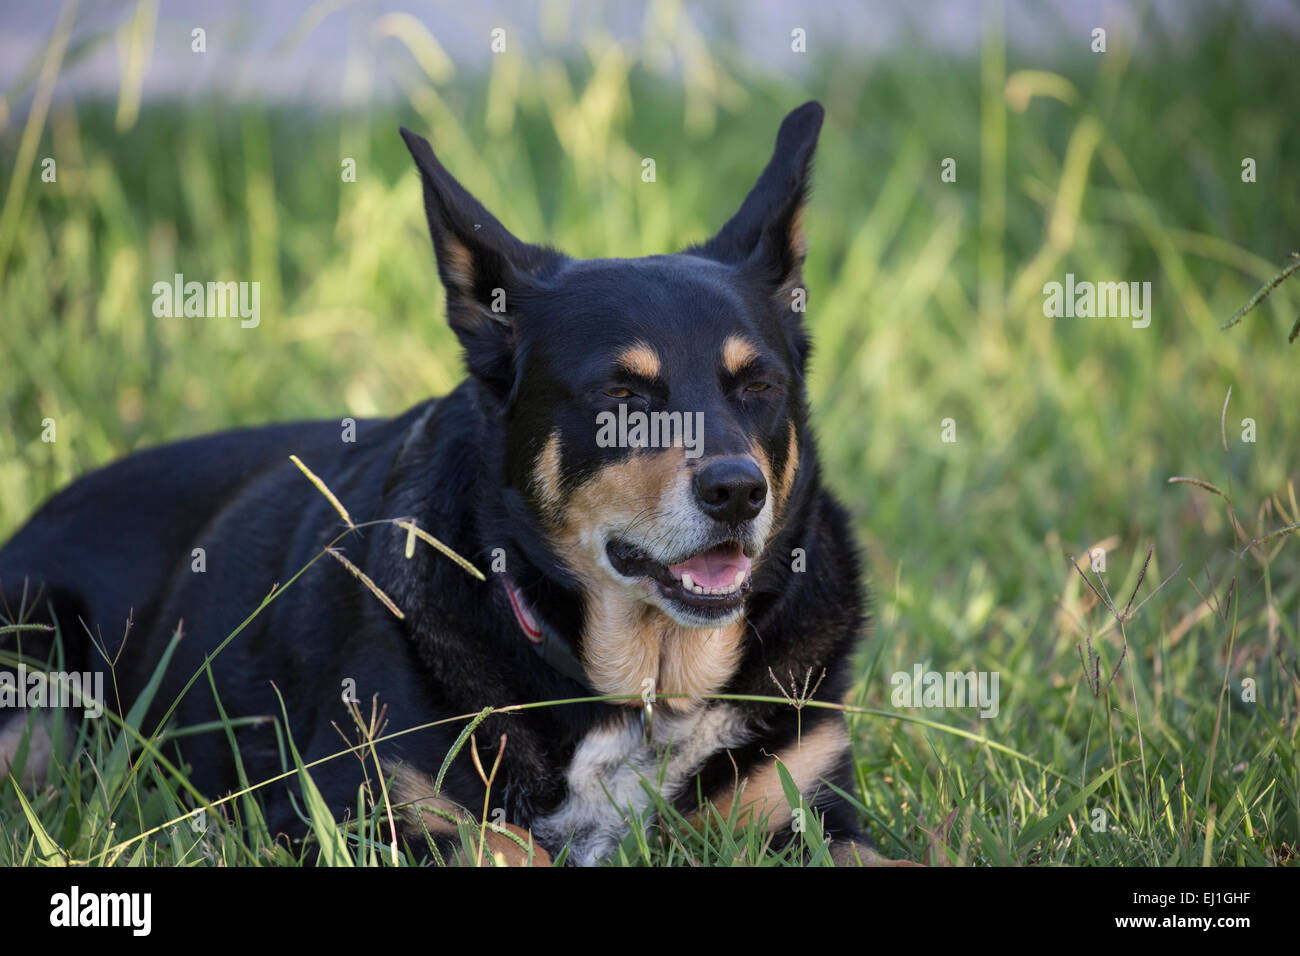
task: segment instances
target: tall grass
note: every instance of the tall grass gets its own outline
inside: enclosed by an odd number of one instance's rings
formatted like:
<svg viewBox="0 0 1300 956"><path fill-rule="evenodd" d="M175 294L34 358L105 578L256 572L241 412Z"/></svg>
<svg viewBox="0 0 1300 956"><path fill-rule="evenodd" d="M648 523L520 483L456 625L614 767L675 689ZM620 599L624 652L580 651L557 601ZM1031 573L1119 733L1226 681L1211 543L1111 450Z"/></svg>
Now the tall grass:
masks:
<svg viewBox="0 0 1300 956"><path fill-rule="evenodd" d="M395 130L401 122L429 135L445 164L515 232L583 256L656 254L708 236L741 201L786 109L815 95L828 105L810 212L809 322L816 347L810 391L828 478L854 513L870 560L875 618L852 697L858 785L851 796L886 854L950 863L1271 864L1293 860L1300 831L1297 749L1300 546L1290 535L1249 543L1296 521L1299 347L1286 345L1300 295L1284 283L1236 328L1219 329L1300 244L1300 135L1289 100L1295 38L1216 11L1177 38L1146 21L1135 39L1112 30L1108 54L1060 57L1003 46L1000 6L989 4L981 57L931 56L908 48L867 64L841 52L799 78L774 78L695 43L679 9L658 4L639 42L593 42L581 63L529 53L496 58L487 76L469 75L410 20L384 20L375 40L401 80L405 101L363 112L311 111L221 101L132 107L130 82L117 101L42 104L65 53L51 44L50 70L11 95L0 157L7 191L0 219L0 537L8 536L45 496L80 473L138 447L218 428L299 417L390 414L455 385L462 373L424 229L418 184ZM166 863L299 861L257 828L255 804L237 799L203 832L165 825L197 806L178 769L156 761L94 811L95 776L138 740L128 721L80 728L87 755L38 795L0 792L0 861L31 861L61 849L78 859ZM623 844L622 862L785 863L756 828L693 827L663 807L658 828ZM933 669L998 671L1003 695L998 716L893 709L889 676L920 662ZM216 319L154 319L150 286L178 272L208 280L260 280L263 318L255 331ZM1044 319L1041 286L1070 272L1093 281L1151 281L1154 320L1143 330L1122 319ZM327 840L332 860L392 862L381 794L360 795L345 845ZM1142 593L1182 567L1134 620L1117 620L1100 595L1128 596L1154 547ZM40 183L37 162L57 157L58 183ZM682 65L682 81L657 69L665 49ZM1086 556L1102 545L1108 570L1094 575ZM1242 158L1255 159L1258 182L1241 182ZM656 159L656 183L641 182L642 158ZM340 181L343 159L356 159L357 182ZM956 183L939 177L946 157L957 159ZM58 441L41 441L43 419L56 420ZM26 91L36 96L26 117L13 110ZM949 417L958 441L940 440Z"/></svg>

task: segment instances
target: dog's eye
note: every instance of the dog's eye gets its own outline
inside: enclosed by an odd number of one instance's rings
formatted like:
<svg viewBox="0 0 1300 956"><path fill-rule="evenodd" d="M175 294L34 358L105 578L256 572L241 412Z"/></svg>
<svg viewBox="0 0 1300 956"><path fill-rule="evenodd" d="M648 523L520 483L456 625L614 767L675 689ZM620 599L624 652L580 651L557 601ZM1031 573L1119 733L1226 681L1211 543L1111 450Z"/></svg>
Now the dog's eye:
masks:
<svg viewBox="0 0 1300 956"><path fill-rule="evenodd" d="M745 391L750 392L759 392L767 390L770 386L766 383L758 382L754 382L745 386Z"/></svg>
<svg viewBox="0 0 1300 956"><path fill-rule="evenodd" d="M629 389L621 387L605 389L604 394L609 397L617 399L625 399L631 397L632 393Z"/></svg>

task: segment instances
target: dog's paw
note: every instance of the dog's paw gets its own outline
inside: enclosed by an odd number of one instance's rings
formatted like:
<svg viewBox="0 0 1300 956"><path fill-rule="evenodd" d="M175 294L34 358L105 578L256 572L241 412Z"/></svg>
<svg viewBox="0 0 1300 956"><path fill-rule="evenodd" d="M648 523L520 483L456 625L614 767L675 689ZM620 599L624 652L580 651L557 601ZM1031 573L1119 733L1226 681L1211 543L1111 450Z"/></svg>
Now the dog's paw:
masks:
<svg viewBox="0 0 1300 956"><path fill-rule="evenodd" d="M867 844L851 840L836 840L831 843L831 857L837 867L852 867L856 866L869 867L920 867L925 865L908 860L894 860L883 857Z"/></svg>
<svg viewBox="0 0 1300 956"><path fill-rule="evenodd" d="M531 846L531 858L528 850L509 836L488 828L486 830L484 853L488 859L483 860L485 865L501 865L515 867L552 867L552 860L546 850L536 844L530 832L524 828L511 824L504 824L504 828L524 843L525 846Z"/></svg>

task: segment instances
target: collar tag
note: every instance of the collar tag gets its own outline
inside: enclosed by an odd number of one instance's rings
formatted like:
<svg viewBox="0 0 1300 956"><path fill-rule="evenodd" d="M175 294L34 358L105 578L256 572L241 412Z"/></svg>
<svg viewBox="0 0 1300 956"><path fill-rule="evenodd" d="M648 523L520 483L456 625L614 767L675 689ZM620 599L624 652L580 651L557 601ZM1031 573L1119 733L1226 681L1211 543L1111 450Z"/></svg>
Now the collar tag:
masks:
<svg viewBox="0 0 1300 956"><path fill-rule="evenodd" d="M653 746L654 742L653 731L653 722L654 718L653 709L653 698L647 695L643 700L641 715L642 728L645 742Z"/></svg>

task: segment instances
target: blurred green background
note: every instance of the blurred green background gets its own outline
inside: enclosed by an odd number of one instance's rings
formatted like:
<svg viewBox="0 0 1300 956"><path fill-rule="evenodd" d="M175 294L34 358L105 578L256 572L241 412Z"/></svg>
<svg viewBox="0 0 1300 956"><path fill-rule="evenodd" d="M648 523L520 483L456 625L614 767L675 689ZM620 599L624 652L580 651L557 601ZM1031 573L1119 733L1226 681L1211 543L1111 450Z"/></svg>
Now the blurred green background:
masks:
<svg viewBox="0 0 1300 956"><path fill-rule="evenodd" d="M462 374L424 224L417 178L395 128L402 123L429 137L446 166L517 235L588 257L663 253L708 236L732 213L760 170L784 112L812 97L827 105L809 214L808 319L815 345L812 402L829 480L854 514L870 561L876 623L863 655L857 703L889 708L889 673L914 665L1001 673L1002 713L984 722L968 711L929 714L1032 756L1057 776L960 738L903 722L858 721L862 781L869 820L915 851L956 807L981 809L949 836L954 855L998 861L1276 862L1290 860L1300 826L1295 757L1300 543L1282 536L1238 559L1223 500L1168 477L1193 475L1229 491L1247 537L1297 522L1300 344L1286 344L1300 305L1300 278L1281 287L1234 329L1219 328L1300 246L1300 136L1296 30L1233 5L1110 8L1106 53L1090 52L1089 30L1044 7L1034 25L1051 44L1015 43L1022 6L964 4L976 32L965 47L930 47L922 30L868 54L819 33L795 68L713 44L688 5L654 1L624 36L551 3L512 10L537 36L469 64L441 40L437 9L406 15L343 4L311 5L278 50L301 44L324 18L345 16L358 47L331 66L344 84L368 68L383 72L392 93L348 107L229 93L222 82L183 98L139 96L152 48L190 40L141 3L89 38L67 14L5 94L0 135L0 540L64 482L134 449L211 430L295 418L389 415L454 386ZM1125 631L1131 649L1112 692L1095 701L1075 646L1091 635L1109 672L1122 640L1068 561L1100 543L1109 552L1104 582L1125 598L1151 545L1156 555L1141 592L1183 567ZM260 281L262 321L153 317L151 285L179 271L192 280ZM1044 318L1042 286L1067 274L1094 281L1150 281L1151 327L1135 330L1126 318ZM1017 836L1051 806L1062 776L1078 786L1108 768L1107 812L1126 823L1105 848L1085 845L1067 814L1023 845ZM100 43L118 50L117 88L60 97L59 78ZM1236 631L1202 600L1238 576ZM1240 705L1241 678L1258 680L1258 704ZM41 182L42 158L57 159L57 183ZM641 182L641 158L655 158L657 182ZM57 422L57 442L41 441L44 418ZM956 182L940 179L943 159L956 159ZM356 182L341 181L343 159L356 160ZM956 421L957 442L940 440L945 418ZM1254 419L1257 441L1242 442L1243 418ZM1256 182L1241 181L1245 157L1256 161ZM788 53L790 19L772 45Z"/></svg>

